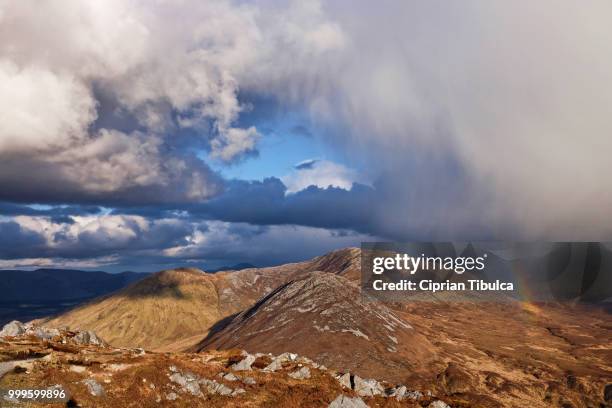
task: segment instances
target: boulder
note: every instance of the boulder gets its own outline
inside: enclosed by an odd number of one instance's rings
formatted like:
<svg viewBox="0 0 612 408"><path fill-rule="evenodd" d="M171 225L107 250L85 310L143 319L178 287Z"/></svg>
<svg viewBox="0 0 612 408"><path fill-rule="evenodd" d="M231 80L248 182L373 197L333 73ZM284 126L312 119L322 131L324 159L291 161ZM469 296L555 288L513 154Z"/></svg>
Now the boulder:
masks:
<svg viewBox="0 0 612 408"><path fill-rule="evenodd" d="M280 359L281 362L286 361L296 361L298 357L298 355L294 353L290 353L286 352L281 354L276 358Z"/></svg>
<svg viewBox="0 0 612 408"><path fill-rule="evenodd" d="M368 408L368 405L363 402L360 397L356 397L352 398L344 395L340 395L328 405L328 408Z"/></svg>
<svg viewBox="0 0 612 408"><path fill-rule="evenodd" d="M278 370L282 368L282 361L280 357L275 357L270 364L263 369L263 371L269 372L273 372Z"/></svg>
<svg viewBox="0 0 612 408"><path fill-rule="evenodd" d="M98 382L93 379L86 379L82 381L87 387L91 395L98 397L106 395L103 388Z"/></svg>
<svg viewBox="0 0 612 408"><path fill-rule="evenodd" d="M239 377L231 373L227 373L222 377L224 380L231 381L235 381L239 380Z"/></svg>
<svg viewBox="0 0 612 408"><path fill-rule="evenodd" d="M95 334L97 333L91 331L80 331L73 337L73 341L79 344L86 345L88 344L91 345L103 346L107 344Z"/></svg>
<svg viewBox="0 0 612 408"><path fill-rule="evenodd" d="M23 335L26 331L26 326L19 321L15 320L8 323L4 326L0 332L0 338L3 337L9 336L13 337Z"/></svg>
<svg viewBox="0 0 612 408"><path fill-rule="evenodd" d="M233 364L230 368L235 371L244 371L251 370L251 366L256 359L257 358L255 355L251 355L247 353L246 357L244 359L237 363Z"/></svg>
<svg viewBox="0 0 612 408"><path fill-rule="evenodd" d="M171 381L181 386L183 391L197 396L201 395L201 391L198 382L199 378L193 374L187 373L183 374L179 372L175 372L169 377Z"/></svg>
<svg viewBox="0 0 612 408"><path fill-rule="evenodd" d="M408 390L405 385L402 385L388 390L388 394L390 397L394 397L399 401L400 401L406 398L416 400L424 396L420 391L414 391Z"/></svg>
<svg viewBox="0 0 612 408"><path fill-rule="evenodd" d="M311 377L310 371L308 367L303 367L291 373L290 372L289 376L295 379L307 379Z"/></svg>
<svg viewBox="0 0 612 408"><path fill-rule="evenodd" d="M30 333L39 338L43 340L50 340L55 337L60 335L60 331L57 329L53 328L39 327L35 327L28 331Z"/></svg>
<svg viewBox="0 0 612 408"><path fill-rule="evenodd" d="M348 389L352 389L351 380L351 374L349 373L345 373L343 374L339 374L335 376L335 377L342 386L348 388Z"/></svg>
<svg viewBox="0 0 612 408"><path fill-rule="evenodd" d="M206 386L207 392L210 394L226 395L231 395L233 391L232 389L214 380L200 379L199 381L202 385Z"/></svg>
<svg viewBox="0 0 612 408"><path fill-rule="evenodd" d="M371 379L363 379L355 375L353 379L354 385L354 390L358 395L363 396L369 396L382 395L384 392L384 388L378 381Z"/></svg>

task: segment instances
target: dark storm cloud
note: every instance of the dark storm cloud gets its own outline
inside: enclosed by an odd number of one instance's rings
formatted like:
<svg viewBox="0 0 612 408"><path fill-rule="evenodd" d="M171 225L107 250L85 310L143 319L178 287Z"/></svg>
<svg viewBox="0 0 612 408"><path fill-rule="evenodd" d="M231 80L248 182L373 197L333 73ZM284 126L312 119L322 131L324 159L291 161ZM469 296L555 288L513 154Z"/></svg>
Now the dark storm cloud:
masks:
<svg viewBox="0 0 612 408"><path fill-rule="evenodd" d="M23 156L4 157L0 161L0 199L11 202L51 204L95 204L108 206L188 202L193 201L201 201L203 197L220 192L222 188L222 179L210 170L206 164L189 153L179 157L170 153L162 155L155 163L148 163L146 167L155 166L156 170L145 168L144 164L148 159L143 156L133 161L131 165L137 168L141 166L142 174L126 175L121 168L113 165L114 161L133 160L129 155L122 157L122 152L114 152L118 154L104 159L78 160L74 162L65 161L63 168L55 164ZM84 186L81 182L82 177L88 178L91 186ZM147 183L132 182L135 178L147 179ZM206 188L201 186L202 180L206 180ZM92 167L87 170L82 170L89 165Z"/></svg>
<svg viewBox="0 0 612 408"><path fill-rule="evenodd" d="M44 237L37 232L25 229L15 222L10 221L6 222L0 222L0 259L13 259L18 258L31 257L33 253L37 253L45 248L46 241Z"/></svg>
<svg viewBox="0 0 612 408"><path fill-rule="evenodd" d="M80 205L64 206L56 206L49 208L40 209L31 207L31 206L5 202L0 202L0 215L7 216L27 215L32 216L41 216L60 217L65 217L73 215L91 215L100 213L101 208L97 206Z"/></svg>
<svg viewBox="0 0 612 408"><path fill-rule="evenodd" d="M294 194L286 194L286 186L278 178L268 178L262 181L248 181L234 180L228 183L225 193L201 205L191 207L190 212L193 216L230 222L241 222L259 225L279 225L288 224L335 229L350 229L362 232L373 232L372 219L376 192L371 187L356 184L349 190L334 187L322 188L311 186Z"/></svg>

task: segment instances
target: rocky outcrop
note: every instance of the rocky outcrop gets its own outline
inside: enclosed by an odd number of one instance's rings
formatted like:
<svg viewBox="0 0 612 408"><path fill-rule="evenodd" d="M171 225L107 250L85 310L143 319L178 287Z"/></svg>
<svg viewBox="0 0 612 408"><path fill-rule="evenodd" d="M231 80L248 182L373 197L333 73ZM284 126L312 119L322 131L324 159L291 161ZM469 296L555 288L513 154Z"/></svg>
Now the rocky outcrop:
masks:
<svg viewBox="0 0 612 408"><path fill-rule="evenodd" d="M32 336L42 340L50 341L55 339L59 342L67 344L88 345L92 345L102 347L108 346L106 342L100 338L93 331L75 331L64 329L52 328L24 323L17 321L12 321L4 326L0 332L0 338L15 337L23 337Z"/></svg>
<svg viewBox="0 0 612 408"><path fill-rule="evenodd" d="M13 337L23 335L26 331L26 326L21 322L16 320L6 324L0 332L0 338L9 336Z"/></svg>
<svg viewBox="0 0 612 408"><path fill-rule="evenodd" d="M353 388L356 393L361 396L372 396L381 395L384 393L384 389L382 385L378 381L371 379L363 379L358 376L354 376L353 381L354 386Z"/></svg>

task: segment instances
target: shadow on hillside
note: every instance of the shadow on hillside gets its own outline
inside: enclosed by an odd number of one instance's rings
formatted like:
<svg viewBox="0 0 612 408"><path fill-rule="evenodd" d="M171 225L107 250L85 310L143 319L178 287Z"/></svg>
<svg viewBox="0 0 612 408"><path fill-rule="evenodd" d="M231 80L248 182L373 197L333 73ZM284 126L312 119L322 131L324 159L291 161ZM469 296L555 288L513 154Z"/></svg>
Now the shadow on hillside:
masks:
<svg viewBox="0 0 612 408"><path fill-rule="evenodd" d="M204 350L213 336L229 326L236 316L237 316L242 312L237 312L218 321L212 325L206 337L198 343L195 347L197 352Z"/></svg>

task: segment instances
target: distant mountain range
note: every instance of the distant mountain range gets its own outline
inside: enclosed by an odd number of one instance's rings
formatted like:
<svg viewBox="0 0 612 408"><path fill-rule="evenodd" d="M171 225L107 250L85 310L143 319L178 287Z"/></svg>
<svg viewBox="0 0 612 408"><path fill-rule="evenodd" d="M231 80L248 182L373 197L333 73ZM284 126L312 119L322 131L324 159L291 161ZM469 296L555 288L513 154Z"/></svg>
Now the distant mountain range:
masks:
<svg viewBox="0 0 612 408"><path fill-rule="evenodd" d="M39 269L35 270L0 270L0 325L14 319L21 320L28 320L39 317L59 313L75 305L120 289L149 275L148 273L125 272L114 274L97 271L88 271L61 269Z"/></svg>
<svg viewBox="0 0 612 408"><path fill-rule="evenodd" d="M255 268L256 268L256 266L252 264L248 263L237 263L237 264L229 266L224 266L212 269L206 269L204 270L208 273L214 273L224 271L238 271L246 269Z"/></svg>

